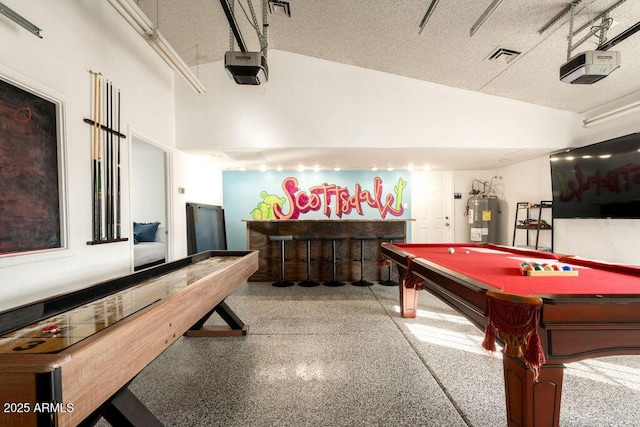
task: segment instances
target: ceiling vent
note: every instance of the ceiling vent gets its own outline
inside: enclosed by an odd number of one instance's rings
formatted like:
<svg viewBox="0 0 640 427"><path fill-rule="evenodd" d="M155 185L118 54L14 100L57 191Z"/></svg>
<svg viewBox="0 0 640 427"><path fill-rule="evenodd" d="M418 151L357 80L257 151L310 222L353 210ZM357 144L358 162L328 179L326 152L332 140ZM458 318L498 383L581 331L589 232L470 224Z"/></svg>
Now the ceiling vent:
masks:
<svg viewBox="0 0 640 427"><path fill-rule="evenodd" d="M269 0L268 2L269 10L272 15L280 16L291 17L290 3L286 1L278 0Z"/></svg>
<svg viewBox="0 0 640 427"><path fill-rule="evenodd" d="M498 47L486 58L486 60L508 64L521 54L521 52L509 49Z"/></svg>

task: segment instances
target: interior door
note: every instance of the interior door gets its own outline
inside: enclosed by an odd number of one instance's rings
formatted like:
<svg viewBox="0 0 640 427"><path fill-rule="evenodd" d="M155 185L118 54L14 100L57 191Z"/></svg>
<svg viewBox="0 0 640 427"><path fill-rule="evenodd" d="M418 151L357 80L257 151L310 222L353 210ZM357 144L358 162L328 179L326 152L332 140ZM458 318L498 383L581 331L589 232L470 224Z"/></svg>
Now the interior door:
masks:
<svg viewBox="0 0 640 427"><path fill-rule="evenodd" d="M453 214L454 210L453 195L453 172L449 171L443 172L430 172L415 172L411 175L413 179L412 192L412 217L416 220L412 225L412 242L426 242L430 243L453 242Z"/></svg>

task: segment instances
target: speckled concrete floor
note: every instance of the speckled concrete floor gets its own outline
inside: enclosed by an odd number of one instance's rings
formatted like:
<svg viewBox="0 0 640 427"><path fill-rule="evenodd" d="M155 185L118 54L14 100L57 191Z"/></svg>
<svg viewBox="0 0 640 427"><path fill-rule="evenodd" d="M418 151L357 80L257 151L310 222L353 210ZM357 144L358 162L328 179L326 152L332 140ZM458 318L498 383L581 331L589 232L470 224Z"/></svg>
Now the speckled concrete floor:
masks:
<svg viewBox="0 0 640 427"><path fill-rule="evenodd" d="M276 288L264 283L244 284L226 301L249 326L249 335L242 337L216 338L182 338L145 369L129 387L166 426L506 426L502 365L499 355L489 356L480 347L482 333L454 311L426 292L420 294L417 319L402 319L398 312L398 289L378 285L368 288L348 286L337 288ZM640 357L617 357L600 359L568 365L565 374L561 426L640 426Z"/></svg>

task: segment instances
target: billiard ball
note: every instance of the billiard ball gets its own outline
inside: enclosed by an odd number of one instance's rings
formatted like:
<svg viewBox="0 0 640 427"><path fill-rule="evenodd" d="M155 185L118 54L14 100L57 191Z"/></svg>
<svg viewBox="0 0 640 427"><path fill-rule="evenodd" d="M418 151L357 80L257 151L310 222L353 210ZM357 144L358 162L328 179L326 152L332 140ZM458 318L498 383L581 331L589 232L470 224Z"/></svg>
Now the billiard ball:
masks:
<svg viewBox="0 0 640 427"><path fill-rule="evenodd" d="M448 250L448 251L450 254L454 254L455 253L455 249L453 247L449 247Z"/></svg>
<svg viewBox="0 0 640 427"><path fill-rule="evenodd" d="M470 254L470 252L471 251L467 250L466 249L465 254Z"/></svg>

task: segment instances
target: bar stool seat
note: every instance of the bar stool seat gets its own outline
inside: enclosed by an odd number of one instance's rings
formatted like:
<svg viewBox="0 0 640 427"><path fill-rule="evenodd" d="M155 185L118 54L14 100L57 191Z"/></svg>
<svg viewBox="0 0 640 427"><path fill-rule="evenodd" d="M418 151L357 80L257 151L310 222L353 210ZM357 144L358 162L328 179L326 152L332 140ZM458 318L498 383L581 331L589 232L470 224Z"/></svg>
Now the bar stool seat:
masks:
<svg viewBox="0 0 640 427"><path fill-rule="evenodd" d="M381 280L379 283L384 286L397 286L400 284L392 279L392 267L391 262L388 266L388 280ZM390 243L401 241L404 241L405 236L401 235L385 235L380 237L380 239Z"/></svg>
<svg viewBox="0 0 640 427"><path fill-rule="evenodd" d="M293 240L293 235L272 235L268 238L273 242L280 242L280 280L272 283L272 286L279 287L286 287L293 286L294 283L285 279L285 242Z"/></svg>
<svg viewBox="0 0 640 427"><path fill-rule="evenodd" d="M347 237L343 235L337 235L335 236L325 236L321 239L328 241L331 241L332 249L332 280L323 283L323 285L331 287L335 287L344 286L345 283L337 280L337 261L336 245L337 241L342 241L347 239Z"/></svg>
<svg viewBox="0 0 640 427"><path fill-rule="evenodd" d="M301 235L299 236L295 236L295 240L304 241L306 242L306 265L307 273L306 280L298 283L299 286L306 287L312 287L319 286L321 283L311 280L311 242L314 241L320 240L320 237L313 235Z"/></svg>
<svg viewBox="0 0 640 427"><path fill-rule="evenodd" d="M372 282L365 280L365 256L366 252L365 249L366 241L376 240L379 239L375 236L367 235L362 236L356 236L352 239L360 241L360 257L361 273L361 277L359 281L352 282L352 285L357 286L372 286L373 284Z"/></svg>

